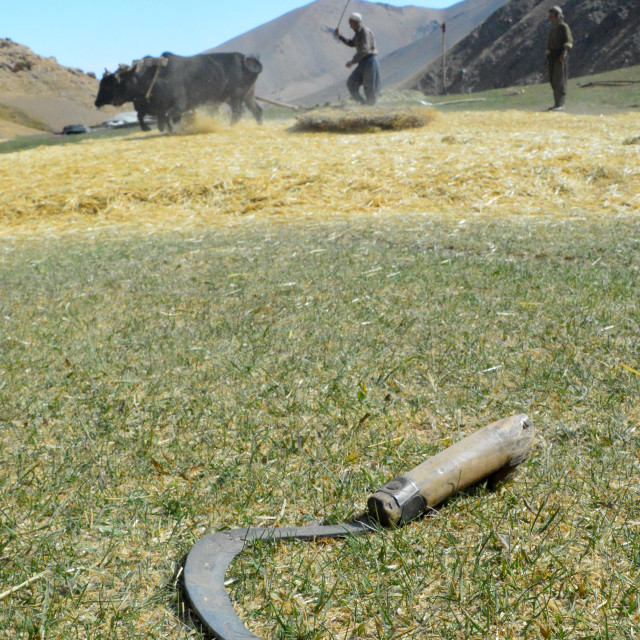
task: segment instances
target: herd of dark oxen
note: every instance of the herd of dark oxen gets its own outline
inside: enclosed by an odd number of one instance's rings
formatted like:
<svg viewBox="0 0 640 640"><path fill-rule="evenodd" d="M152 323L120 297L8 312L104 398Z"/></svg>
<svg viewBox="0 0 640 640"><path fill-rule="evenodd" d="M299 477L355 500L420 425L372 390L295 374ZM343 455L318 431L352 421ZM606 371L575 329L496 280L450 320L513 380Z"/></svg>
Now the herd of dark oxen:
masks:
<svg viewBox="0 0 640 640"><path fill-rule="evenodd" d="M178 121L182 115L202 106L218 106L227 102L231 109L231 122L235 123L241 117L243 106L247 106L259 124L262 120L262 109L256 104L254 92L257 78L263 67L257 58L238 53L201 54L185 57L166 52L159 57L148 56L129 65L121 65L115 73L105 72L101 80L95 103L96 107L108 105L120 106L128 102L133 102L141 128L149 131L149 127L144 121L145 115L154 116L161 131L166 127L172 132L172 124Z"/></svg>

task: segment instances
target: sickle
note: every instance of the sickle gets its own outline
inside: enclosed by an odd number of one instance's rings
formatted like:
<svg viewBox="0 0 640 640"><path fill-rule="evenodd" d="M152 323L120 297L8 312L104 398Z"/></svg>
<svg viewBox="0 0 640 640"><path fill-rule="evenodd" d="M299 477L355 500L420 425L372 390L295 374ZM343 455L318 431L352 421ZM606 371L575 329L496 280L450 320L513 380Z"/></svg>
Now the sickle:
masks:
<svg viewBox="0 0 640 640"><path fill-rule="evenodd" d="M297 539L311 541L325 538L342 538L375 530L376 526L373 522L362 521L332 526L312 525L304 527L257 528L236 529L212 534L200 539L192 548L188 555L184 569L185 588L193 609L210 633L223 640L261 640L247 630L236 613L224 586L226 570L233 559L250 544L257 541L273 541Z"/></svg>
<svg viewBox="0 0 640 640"><path fill-rule="evenodd" d="M233 559L255 541L272 541L296 539L311 541L324 538L343 538L379 530L379 524L393 527L402 525L440 504L455 493L487 479L492 483L503 481L512 475L520 464L527 459L532 449L535 433L529 418L522 414L492 423L428 459L412 470L390 481L368 499L368 517L333 526L313 525L302 527L265 528L258 527L223 531L209 535L196 542L189 552L184 567L184 589L191 606L207 630L216 638L223 640L261 640L245 627L236 613L224 586L226 570Z"/></svg>

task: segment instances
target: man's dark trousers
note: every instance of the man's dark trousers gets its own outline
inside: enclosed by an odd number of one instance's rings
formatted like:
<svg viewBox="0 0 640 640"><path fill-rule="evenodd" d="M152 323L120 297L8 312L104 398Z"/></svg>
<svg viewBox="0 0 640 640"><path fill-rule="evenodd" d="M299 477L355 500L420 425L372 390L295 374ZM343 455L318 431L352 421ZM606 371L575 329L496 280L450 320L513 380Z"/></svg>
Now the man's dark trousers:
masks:
<svg viewBox="0 0 640 640"><path fill-rule="evenodd" d="M380 92L380 83L379 68L376 56L372 55L364 58L359 62L356 68L349 77L347 82L347 86L351 96L354 100L362 104L375 105ZM359 90L362 85L366 98L363 98Z"/></svg>
<svg viewBox="0 0 640 640"><path fill-rule="evenodd" d="M568 77L568 54L563 61L562 56L563 51L552 51L548 58L549 80L553 90L555 107L563 107L565 103Z"/></svg>

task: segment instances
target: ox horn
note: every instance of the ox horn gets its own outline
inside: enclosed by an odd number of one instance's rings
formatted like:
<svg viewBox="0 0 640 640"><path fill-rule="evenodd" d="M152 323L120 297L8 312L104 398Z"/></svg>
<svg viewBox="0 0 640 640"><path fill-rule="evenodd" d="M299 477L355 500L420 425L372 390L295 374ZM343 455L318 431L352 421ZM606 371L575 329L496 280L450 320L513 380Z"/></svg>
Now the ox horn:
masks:
<svg viewBox="0 0 640 640"><path fill-rule="evenodd" d="M118 69L114 74L117 80L119 83L121 76L122 73L130 70L132 68L127 65L120 63Z"/></svg>

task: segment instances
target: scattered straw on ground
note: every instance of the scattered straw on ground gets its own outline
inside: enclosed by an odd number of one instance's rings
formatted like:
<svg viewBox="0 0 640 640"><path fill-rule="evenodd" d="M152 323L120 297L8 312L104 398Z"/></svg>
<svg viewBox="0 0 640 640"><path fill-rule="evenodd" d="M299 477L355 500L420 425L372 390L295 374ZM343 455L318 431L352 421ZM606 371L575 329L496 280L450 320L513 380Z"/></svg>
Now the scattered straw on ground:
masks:
<svg viewBox="0 0 640 640"><path fill-rule="evenodd" d="M307 132L360 133L367 133L381 130L385 131L421 128L433 121L438 113L433 109L422 107L383 107L367 109L361 108L338 111L334 109L319 110L298 117L295 127L296 131Z"/></svg>
<svg viewBox="0 0 640 640"><path fill-rule="evenodd" d="M307 136L290 132L292 121L259 126L247 119L232 128L223 121L212 134L172 136L137 132L119 139L88 140L80 145L46 147L0 156L0 237L20 233L56 233L112 226L150 230L193 228L228 221L230 216L287 216L368 213L421 213L460 216L580 216L634 214L640 210L640 145L628 143L639 135L640 126L635 114L602 117L506 111L502 112L441 114L427 128L373 133L359 136L319 133Z"/></svg>

